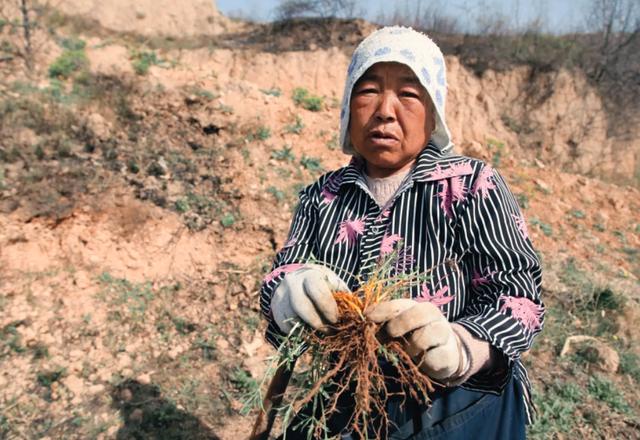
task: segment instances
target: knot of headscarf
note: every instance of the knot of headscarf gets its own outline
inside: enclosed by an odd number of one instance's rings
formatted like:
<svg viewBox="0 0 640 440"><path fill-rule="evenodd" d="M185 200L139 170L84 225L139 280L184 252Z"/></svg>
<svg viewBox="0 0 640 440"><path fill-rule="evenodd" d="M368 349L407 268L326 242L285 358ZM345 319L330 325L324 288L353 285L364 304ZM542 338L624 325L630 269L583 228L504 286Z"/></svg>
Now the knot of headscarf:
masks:
<svg viewBox="0 0 640 440"><path fill-rule="evenodd" d="M350 115L350 100L353 87L358 80L373 64L381 62L396 62L410 67L429 95L434 105L436 122L434 131L431 136L431 142L443 152L452 149L451 136L445 121L445 104L447 92L446 69L444 58L440 49L430 38L423 34L410 28L397 26L392 26L380 29L372 33L360 43L354 52L348 70L342 104L340 120L340 140L343 152L347 154L355 153L350 141L348 130Z"/></svg>

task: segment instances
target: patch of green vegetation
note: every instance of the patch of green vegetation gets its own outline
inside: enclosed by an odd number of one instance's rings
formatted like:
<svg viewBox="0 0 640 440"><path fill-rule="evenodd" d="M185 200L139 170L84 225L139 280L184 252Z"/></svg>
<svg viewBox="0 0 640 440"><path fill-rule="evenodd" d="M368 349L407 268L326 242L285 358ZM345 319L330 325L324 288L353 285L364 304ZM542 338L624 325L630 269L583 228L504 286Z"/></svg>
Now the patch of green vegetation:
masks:
<svg viewBox="0 0 640 440"><path fill-rule="evenodd" d="M285 197L285 193L281 190L274 186L270 186L267 190L267 192L273 195L275 199L279 202L283 201Z"/></svg>
<svg viewBox="0 0 640 440"><path fill-rule="evenodd" d="M282 149L278 150L273 150L271 154L271 157L276 160L281 161L291 162L295 161L295 156L292 151L292 147L285 145Z"/></svg>
<svg viewBox="0 0 640 440"><path fill-rule="evenodd" d="M326 145L329 150L337 150L339 146L339 141L338 136L339 135L335 134L331 137L331 139L326 142Z"/></svg>
<svg viewBox="0 0 640 440"><path fill-rule="evenodd" d="M301 117L299 115L295 115L295 118L293 122L285 126L284 129L285 133L297 134L300 135L305 126L303 122Z"/></svg>
<svg viewBox="0 0 640 440"><path fill-rule="evenodd" d="M25 321L14 321L4 326L0 331L0 343L2 344L0 347L0 359L9 355L12 353L22 353L26 351L26 349L22 344L21 338L18 330L18 326L23 325Z"/></svg>
<svg viewBox="0 0 640 440"><path fill-rule="evenodd" d="M611 409L620 413L626 414L630 413L631 408L625 399L622 393L613 382L599 375L596 375L589 378L589 381L587 387L588 391L595 400L603 402L608 405Z"/></svg>
<svg viewBox="0 0 640 440"><path fill-rule="evenodd" d="M532 226L535 226L539 228L545 235L549 237L553 235L552 225L543 222L539 219L536 217L530 217L529 222Z"/></svg>
<svg viewBox="0 0 640 440"><path fill-rule="evenodd" d="M236 221L236 220L235 216L231 213L227 213L222 216L222 217L220 221L223 227L228 228L234 225Z"/></svg>
<svg viewBox="0 0 640 440"><path fill-rule="evenodd" d="M123 278L116 278L107 272L103 272L99 277L99 281L104 285L101 294L103 296L114 305L118 306L122 305L126 306L129 315L134 322L138 322L142 320L148 308L149 304L154 299L151 283L133 283ZM112 316L116 317L121 316L116 312Z"/></svg>
<svg viewBox="0 0 640 440"><path fill-rule="evenodd" d="M227 115L231 115L234 113L234 109L230 105L220 104L217 109L219 111L223 114Z"/></svg>
<svg viewBox="0 0 640 440"><path fill-rule="evenodd" d="M303 88L295 88L292 95L293 100L296 105L305 109L311 111L317 112L322 110L324 101L322 97L316 96L311 94L307 89Z"/></svg>
<svg viewBox="0 0 640 440"><path fill-rule="evenodd" d="M53 383L59 381L66 373L66 369L61 367L52 370L42 371L37 373L36 378L37 383L46 388L50 388Z"/></svg>
<svg viewBox="0 0 640 440"><path fill-rule="evenodd" d="M523 193L516 193L515 196L519 206L522 209L527 209L529 206L529 200L527 195Z"/></svg>
<svg viewBox="0 0 640 440"><path fill-rule="evenodd" d="M303 155L300 161L300 164L306 169L312 172L319 172L323 170L320 159L304 155Z"/></svg>
<svg viewBox="0 0 640 440"><path fill-rule="evenodd" d="M620 359L619 372L622 374L626 374L633 378L634 381L638 384L640 384L640 356L630 351L622 351L620 354Z"/></svg>
<svg viewBox="0 0 640 440"><path fill-rule="evenodd" d="M270 128L262 125L259 125L250 133L247 139L250 141L252 141L256 139L263 141L271 137L271 132Z"/></svg>
<svg viewBox="0 0 640 440"><path fill-rule="evenodd" d="M228 378L234 389L236 396L241 400L246 400L248 395L249 396L255 395L259 388L259 383L245 370L237 366L231 373ZM248 413L249 408L245 405L241 412L244 414Z"/></svg>
<svg viewBox="0 0 640 440"><path fill-rule="evenodd" d="M570 215L571 215L575 218L579 219L583 219L586 218L586 214L582 211L578 209L574 209L570 211Z"/></svg>
<svg viewBox="0 0 640 440"><path fill-rule="evenodd" d="M62 54L55 59L49 67L48 71L50 78L68 78L76 72L84 69L88 66L89 62L85 52L85 42L78 39L65 39L62 44L65 49Z"/></svg>
<svg viewBox="0 0 640 440"><path fill-rule="evenodd" d="M543 393L539 393L534 389L534 398L539 413L535 423L529 428L528 433L531 439L545 439L552 438L554 434L571 432L580 422L579 410L579 404L584 400L584 393L578 385L572 382L556 381L545 389Z"/></svg>
<svg viewBox="0 0 640 440"><path fill-rule="evenodd" d="M260 89L261 92L266 95L278 97L282 95L282 90L276 87L272 87L269 89Z"/></svg>
<svg viewBox="0 0 640 440"><path fill-rule="evenodd" d="M149 70L152 65L161 65L166 61L159 59L155 51L139 51L135 50L137 51L133 51L130 57L134 70L137 74L142 76L147 74Z"/></svg>
<svg viewBox="0 0 640 440"><path fill-rule="evenodd" d="M214 338L208 338L198 337L194 343L194 347L202 351L202 355L204 360L209 361L215 360L217 355L217 346Z"/></svg>
<svg viewBox="0 0 640 440"><path fill-rule="evenodd" d="M186 335L191 333L198 329L196 324L185 319L180 317L172 317L172 321L174 325L177 332L182 335Z"/></svg>
<svg viewBox="0 0 640 440"><path fill-rule="evenodd" d="M503 156L505 147L505 143L495 139L490 138L486 140L489 151L492 155L491 163L495 168L499 167Z"/></svg>
<svg viewBox="0 0 640 440"><path fill-rule="evenodd" d="M189 201L187 197L183 197L175 201L174 206L175 206L175 210L180 213L185 213L189 211L190 209Z"/></svg>

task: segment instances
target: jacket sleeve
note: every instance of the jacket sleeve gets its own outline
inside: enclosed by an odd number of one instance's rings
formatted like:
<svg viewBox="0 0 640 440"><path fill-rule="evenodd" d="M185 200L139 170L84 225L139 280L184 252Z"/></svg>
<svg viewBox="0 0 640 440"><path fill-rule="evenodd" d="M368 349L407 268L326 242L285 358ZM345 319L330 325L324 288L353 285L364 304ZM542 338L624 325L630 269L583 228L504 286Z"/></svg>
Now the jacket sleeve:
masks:
<svg viewBox="0 0 640 440"><path fill-rule="evenodd" d="M261 310L268 322L265 339L277 348L280 344L279 340L283 335L275 323L271 310L271 299L276 289L286 274L297 269L314 258L314 244L317 226L317 212L314 195L317 183L302 190L299 195L299 203L296 209L287 239L284 245L276 254L270 273L264 277L260 292L260 300Z"/></svg>
<svg viewBox="0 0 640 440"><path fill-rule="evenodd" d="M531 347L534 338L542 329L544 318L544 306L541 300L541 271L539 259L529 239L525 220L513 195L500 175L488 165L482 165L468 194L468 204L463 208L459 224L462 250L466 252L465 262L471 269L470 296L462 318L455 321L476 337L487 341L504 355L509 366Z"/></svg>

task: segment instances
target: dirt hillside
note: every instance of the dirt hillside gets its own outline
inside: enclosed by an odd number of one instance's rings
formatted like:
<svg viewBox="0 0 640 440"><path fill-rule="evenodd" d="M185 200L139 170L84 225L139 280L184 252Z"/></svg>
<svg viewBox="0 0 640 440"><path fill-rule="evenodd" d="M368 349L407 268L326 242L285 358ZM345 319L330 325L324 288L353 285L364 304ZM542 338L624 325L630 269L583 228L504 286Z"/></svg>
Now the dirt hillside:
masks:
<svg viewBox="0 0 640 440"><path fill-rule="evenodd" d="M271 350L264 342L256 292L276 250L283 244L299 190L323 173L348 162L337 146L338 108L354 29L367 33L375 26L349 23L331 29L331 47L311 41L305 50L266 49L270 40L303 38L312 27L251 41L264 29L241 23L237 29L224 28L209 46L171 39L151 44L130 34L181 32L205 20L214 28L222 18L209 2L181 3L173 15L147 14L144 1L134 11L82 1L73 10L99 15L108 34L77 30L77 22L56 19L44 35L35 72L27 78L20 58L0 65L0 438L174 438L245 439L255 415L242 412L242 397L257 387ZM548 309L546 328L525 360L534 384L541 421L529 430L531 438L637 438L640 407L633 391L640 382L640 340L635 323L640 315L640 189L616 182L632 181L638 167L639 135L625 140L609 137L601 99L584 78L567 71L534 75L526 67L476 76L454 57L447 57L450 89L447 116L459 151L488 161L504 175L528 219L529 232L544 264L544 294Z"/></svg>

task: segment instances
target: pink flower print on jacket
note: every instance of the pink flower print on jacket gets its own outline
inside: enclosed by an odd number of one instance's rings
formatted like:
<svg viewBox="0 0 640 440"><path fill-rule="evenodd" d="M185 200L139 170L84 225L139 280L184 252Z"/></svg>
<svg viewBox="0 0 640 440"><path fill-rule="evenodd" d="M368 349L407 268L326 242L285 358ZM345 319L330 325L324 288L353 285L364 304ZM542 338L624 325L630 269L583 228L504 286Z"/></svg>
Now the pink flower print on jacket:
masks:
<svg viewBox="0 0 640 440"><path fill-rule="evenodd" d="M305 264L295 263L291 263L293 264L288 264L278 267L264 277L263 282L268 283L272 281L281 274L286 274L302 268Z"/></svg>
<svg viewBox="0 0 640 440"><path fill-rule="evenodd" d="M462 200L465 196L467 191L462 178L463 175L471 174L474 171L469 161L454 164L443 170L438 164L428 178L430 180L439 180L440 188L438 195L440 198L440 206L448 217L453 216L453 203Z"/></svg>
<svg viewBox="0 0 640 440"><path fill-rule="evenodd" d="M454 299L455 295L447 296L445 295L449 290L449 286L445 286L439 289L434 293L432 294L429 289L427 283L423 283L421 291L421 295L418 296L414 299L419 302L429 302L438 307L449 303Z"/></svg>
<svg viewBox="0 0 640 440"><path fill-rule="evenodd" d="M473 173L473 169L470 162L468 161L464 162L456 163L443 170L440 165L436 165L435 170L428 175L428 180L441 180L451 178L451 177L465 175Z"/></svg>
<svg viewBox="0 0 640 440"><path fill-rule="evenodd" d="M471 193L474 195L480 193L483 199L489 196L489 191L495 189L496 185L493 180L492 181L494 172L492 166L487 165L482 168L478 177L472 188Z"/></svg>
<svg viewBox="0 0 640 440"><path fill-rule="evenodd" d="M341 222L339 228L337 237L334 244L346 243L348 246L352 246L357 240L358 236L363 235L365 223L363 218L351 220L352 219L347 219Z"/></svg>
<svg viewBox="0 0 640 440"><path fill-rule="evenodd" d="M391 254L394 250L394 245L403 238L397 234L393 234L389 235L385 234L382 240L380 251L380 256L384 257L385 256Z"/></svg>
<svg viewBox="0 0 640 440"><path fill-rule="evenodd" d="M498 271L490 271L492 272L487 271L486 275L483 275L475 270L474 271L471 282L473 288L476 288L482 285L485 285L489 283L489 278L493 276ZM485 272L483 269L483 273Z"/></svg>
<svg viewBox="0 0 640 440"><path fill-rule="evenodd" d="M323 204L328 204L332 202L337 196L337 191L340 184L342 180L342 174L335 174L330 177L326 181L322 188L321 195L323 199Z"/></svg>
<svg viewBox="0 0 640 440"><path fill-rule="evenodd" d="M529 236L528 234L528 230L525 218L522 214L516 215L517 214L512 214L512 218L513 218L516 224L517 228L521 235L523 239L527 240Z"/></svg>
<svg viewBox="0 0 640 440"><path fill-rule="evenodd" d="M504 312L509 308L511 311L511 316L519 320L525 328L532 331L541 328L541 320L543 309L543 307L524 297L516 297L503 295L499 297L499 301L504 301L504 303L500 309L500 312Z"/></svg>
<svg viewBox="0 0 640 440"><path fill-rule="evenodd" d="M464 199L467 192L461 177L455 176L450 178L450 180L443 180L439 182L441 186L438 195L440 198L440 206L448 217L453 216L453 203Z"/></svg>

